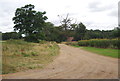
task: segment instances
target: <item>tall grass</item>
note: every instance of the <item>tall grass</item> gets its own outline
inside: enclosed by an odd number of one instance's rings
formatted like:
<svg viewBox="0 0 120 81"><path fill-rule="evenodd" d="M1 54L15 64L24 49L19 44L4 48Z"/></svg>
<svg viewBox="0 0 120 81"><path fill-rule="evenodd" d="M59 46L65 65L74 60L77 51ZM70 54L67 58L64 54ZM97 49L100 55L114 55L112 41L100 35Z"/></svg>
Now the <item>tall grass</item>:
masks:
<svg viewBox="0 0 120 81"><path fill-rule="evenodd" d="M106 56L108 56L116 58L120 58L119 51L120 53L120 41L117 39L93 39L89 40L81 40L77 42L68 42L65 44L70 45L77 47L82 47L82 49L92 52L94 52L94 53Z"/></svg>
<svg viewBox="0 0 120 81"><path fill-rule="evenodd" d="M52 61L55 57L56 56L59 54L59 49L58 45L54 42L50 42L34 43L29 43L22 40L9 40L3 43L3 60L2 64L3 68L3 74L11 73L27 70L29 69L42 68L47 64L50 62L52 62Z"/></svg>
<svg viewBox="0 0 120 81"><path fill-rule="evenodd" d="M91 40L80 40L78 43L79 46L87 46L91 47L104 48L111 48L120 49L120 41L117 39L93 39Z"/></svg>

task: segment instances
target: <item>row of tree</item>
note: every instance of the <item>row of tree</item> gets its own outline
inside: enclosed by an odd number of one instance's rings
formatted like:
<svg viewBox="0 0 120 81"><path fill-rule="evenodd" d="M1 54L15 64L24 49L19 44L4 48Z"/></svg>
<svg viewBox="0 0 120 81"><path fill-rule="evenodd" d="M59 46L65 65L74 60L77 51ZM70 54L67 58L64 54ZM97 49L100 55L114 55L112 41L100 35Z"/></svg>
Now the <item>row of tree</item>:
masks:
<svg viewBox="0 0 120 81"><path fill-rule="evenodd" d="M81 23L74 29L72 30L66 30L68 31L62 30L64 29L60 26L56 27L55 25L50 22L46 22L45 25L44 29L42 30L42 34L38 36L40 36L40 38L38 39L43 40L50 41L54 41L59 42L66 41L68 37L74 37L74 41L83 40L94 39L98 39L96 38L101 39L107 38L108 39L116 38L120 37L119 34L120 36L120 29L118 28L117 28L113 30L105 30L107 31L103 30L102 31L100 30L87 30L85 26ZM3 40L16 39L22 39L24 38L25 40L26 36L24 37L22 37L21 33L17 32L19 33L15 32L9 32L5 33L2 33L2 38ZM34 35L32 38L32 40L31 39L30 37L31 42L32 41L35 40L33 39Z"/></svg>
<svg viewBox="0 0 120 81"><path fill-rule="evenodd" d="M120 28L117 27L116 29L112 30L105 31L97 30L87 30L85 25L84 24L80 22L79 24L73 23L72 22L73 19L69 18L69 14L67 14L66 18L61 19L60 21L61 25L59 26L54 26L54 24L50 22L44 22L47 20L47 16L43 16L47 13L46 12L42 12L36 11L34 9L35 6L30 4L28 5L23 6L25 7L17 8L15 13L15 17L13 17L14 24L15 24L14 28L15 32L4 33L2 34L2 38L3 40L14 39L19 39L24 38L25 41L34 42L39 42L39 40L53 41L60 42L68 40L66 39L73 36L75 42L76 41L86 39L104 38L115 38L119 37L119 34ZM23 33L25 37L22 37Z"/></svg>

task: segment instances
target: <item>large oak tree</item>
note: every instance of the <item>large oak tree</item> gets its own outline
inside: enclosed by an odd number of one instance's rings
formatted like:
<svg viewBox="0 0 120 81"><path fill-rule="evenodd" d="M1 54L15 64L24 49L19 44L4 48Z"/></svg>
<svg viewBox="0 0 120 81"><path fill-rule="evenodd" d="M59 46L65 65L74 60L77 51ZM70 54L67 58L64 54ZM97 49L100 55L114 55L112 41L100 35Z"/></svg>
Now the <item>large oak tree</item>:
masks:
<svg viewBox="0 0 120 81"><path fill-rule="evenodd" d="M44 16L46 14L45 10L44 12L35 11L34 8L35 6L30 4L28 5L23 6L25 7L17 8L15 13L15 17L13 17L14 24L15 24L14 28L15 32L16 30L20 32L18 33L25 34L25 40L28 41L34 42L38 42L38 40L42 38L42 32L43 34L42 30L44 26L45 21L47 18L48 17Z"/></svg>

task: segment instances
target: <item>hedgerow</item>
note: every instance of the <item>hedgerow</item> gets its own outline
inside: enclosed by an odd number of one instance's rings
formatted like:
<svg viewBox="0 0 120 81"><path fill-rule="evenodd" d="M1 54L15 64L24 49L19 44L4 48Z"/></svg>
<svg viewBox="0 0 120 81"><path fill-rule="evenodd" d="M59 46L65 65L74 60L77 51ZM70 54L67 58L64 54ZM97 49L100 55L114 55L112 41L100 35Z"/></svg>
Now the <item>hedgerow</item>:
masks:
<svg viewBox="0 0 120 81"><path fill-rule="evenodd" d="M89 40L82 40L78 41L78 45L81 46L88 46L92 47L105 48L111 48L120 49L120 41L117 39L93 39Z"/></svg>

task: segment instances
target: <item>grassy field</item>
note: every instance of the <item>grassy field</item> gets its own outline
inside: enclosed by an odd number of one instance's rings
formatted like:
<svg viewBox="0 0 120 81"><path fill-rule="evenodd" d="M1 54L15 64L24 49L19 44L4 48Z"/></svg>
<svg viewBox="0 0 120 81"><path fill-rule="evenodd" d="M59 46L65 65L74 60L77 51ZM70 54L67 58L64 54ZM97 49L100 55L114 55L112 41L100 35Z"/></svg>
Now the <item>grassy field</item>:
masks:
<svg viewBox="0 0 120 81"><path fill-rule="evenodd" d="M9 40L5 42L3 42L3 50L2 48L3 54L2 52L3 56L3 63L2 61L3 72L1 73L5 74L17 72L22 71L28 70L29 69L42 68L47 64L50 62L52 62L55 57L59 54L59 49L58 45L54 42L50 42L34 43L30 43L20 40Z"/></svg>
<svg viewBox="0 0 120 81"><path fill-rule="evenodd" d="M120 54L119 56L118 51L120 51L120 50L116 49L107 49L101 48L89 47L77 46L73 46L75 47L79 47L84 50L92 52L98 54L111 57L116 58L120 58Z"/></svg>

